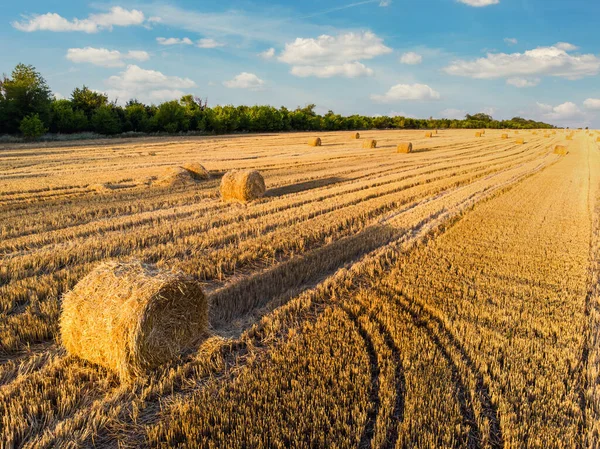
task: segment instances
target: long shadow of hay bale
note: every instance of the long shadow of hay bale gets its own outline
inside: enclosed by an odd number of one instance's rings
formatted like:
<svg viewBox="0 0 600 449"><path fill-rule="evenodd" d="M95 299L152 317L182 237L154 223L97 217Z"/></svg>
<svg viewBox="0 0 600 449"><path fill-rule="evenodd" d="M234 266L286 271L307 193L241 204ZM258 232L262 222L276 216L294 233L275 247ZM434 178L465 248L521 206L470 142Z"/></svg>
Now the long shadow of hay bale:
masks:
<svg viewBox="0 0 600 449"><path fill-rule="evenodd" d="M268 190L265 195L267 197L273 197L282 196L287 194L296 193L317 188L323 187L340 182L347 180L345 178L337 177L331 177L315 180L307 181L289 185L279 187Z"/></svg>

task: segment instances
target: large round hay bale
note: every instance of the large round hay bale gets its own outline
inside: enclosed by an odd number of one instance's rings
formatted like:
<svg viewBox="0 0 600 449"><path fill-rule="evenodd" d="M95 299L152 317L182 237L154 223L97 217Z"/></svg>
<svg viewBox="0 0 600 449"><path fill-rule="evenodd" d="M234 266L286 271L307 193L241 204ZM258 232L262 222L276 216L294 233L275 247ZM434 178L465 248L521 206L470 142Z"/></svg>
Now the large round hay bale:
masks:
<svg viewBox="0 0 600 449"><path fill-rule="evenodd" d="M191 172L181 167L168 167L158 179L156 182L157 185L169 187L178 187L187 185L192 184L194 179Z"/></svg>
<svg viewBox="0 0 600 449"><path fill-rule="evenodd" d="M322 142L320 138L316 137L318 138L313 138L309 139L308 144L310 146L321 146Z"/></svg>
<svg viewBox="0 0 600 449"><path fill-rule="evenodd" d="M600 142L600 137L597 137L596 140L596 142Z"/></svg>
<svg viewBox="0 0 600 449"><path fill-rule="evenodd" d="M372 139L369 139L364 141L362 147L366 149L376 148L377 144L377 141Z"/></svg>
<svg viewBox="0 0 600 449"><path fill-rule="evenodd" d="M427 138L431 138L433 135L431 131L429 131L425 133L425 137Z"/></svg>
<svg viewBox="0 0 600 449"><path fill-rule="evenodd" d="M397 152L400 153L411 153L413 149L413 146L411 142L402 142L398 144L397 148Z"/></svg>
<svg viewBox="0 0 600 449"><path fill-rule="evenodd" d="M475 135L475 137L481 137L484 135L480 132L476 132Z"/></svg>
<svg viewBox="0 0 600 449"><path fill-rule="evenodd" d="M68 353L115 371L123 381L128 381L176 357L200 339L206 336L208 327L208 307L206 298L197 282L183 274L160 270L155 267L137 262L124 263L106 262L101 264L76 284L74 288L63 297L60 324L61 340Z"/></svg>
<svg viewBox="0 0 600 449"><path fill-rule="evenodd" d="M515 142L517 144L524 144L525 142L524 138L517 138Z"/></svg>
<svg viewBox="0 0 600 449"><path fill-rule="evenodd" d="M351 139L360 139L360 133L356 132L351 134Z"/></svg>
<svg viewBox="0 0 600 449"><path fill-rule="evenodd" d="M556 145L554 149L554 154L565 155L568 153L567 147L563 145Z"/></svg>
<svg viewBox="0 0 600 449"><path fill-rule="evenodd" d="M509 135L507 133L503 133L505 134L502 134L501 138L504 139L508 139L509 137Z"/></svg>
<svg viewBox="0 0 600 449"><path fill-rule="evenodd" d="M193 179L198 180L205 180L211 178L209 173L204 166L199 163L189 163L182 166L182 168L188 171Z"/></svg>
<svg viewBox="0 0 600 449"><path fill-rule="evenodd" d="M231 170L224 175L222 179L220 188L222 199L227 200L248 201L263 197L266 190L264 179L258 171L252 170Z"/></svg>

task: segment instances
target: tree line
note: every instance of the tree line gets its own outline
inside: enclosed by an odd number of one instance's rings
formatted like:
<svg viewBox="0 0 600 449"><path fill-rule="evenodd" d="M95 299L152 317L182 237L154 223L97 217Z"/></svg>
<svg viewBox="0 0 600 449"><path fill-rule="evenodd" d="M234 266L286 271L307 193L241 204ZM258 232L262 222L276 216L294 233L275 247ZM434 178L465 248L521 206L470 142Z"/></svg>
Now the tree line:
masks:
<svg viewBox="0 0 600 449"><path fill-rule="evenodd" d="M552 125L516 117L510 120L495 120L490 115L482 113L471 115L467 114L464 119L419 119L407 117L371 116L355 115L343 116L330 111L323 115L317 114L313 104L291 110L283 106L279 108L264 105L248 106L235 106L231 105L208 107L207 102L191 95L185 95L178 100L168 101L158 105L146 105L134 99L130 100L123 106L109 100L107 95L90 89L86 86L75 88L68 99L56 99L42 75L32 65L18 64L9 77L5 75L0 80L0 134L21 135L27 138L37 138L47 133L66 134L92 132L104 135L114 135L124 133L164 133L197 132L218 134L240 132L323 131L374 129L449 129L468 128L519 129L552 128Z"/></svg>

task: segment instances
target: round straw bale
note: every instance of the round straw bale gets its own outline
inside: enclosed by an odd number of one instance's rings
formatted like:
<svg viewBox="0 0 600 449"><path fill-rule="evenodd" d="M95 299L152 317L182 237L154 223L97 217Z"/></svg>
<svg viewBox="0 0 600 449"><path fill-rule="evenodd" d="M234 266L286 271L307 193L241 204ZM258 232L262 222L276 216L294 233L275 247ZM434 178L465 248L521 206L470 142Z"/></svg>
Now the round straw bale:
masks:
<svg viewBox="0 0 600 449"><path fill-rule="evenodd" d="M554 149L554 153L557 154L562 155L566 155L568 152L567 147L563 145L556 145Z"/></svg>
<svg viewBox="0 0 600 449"><path fill-rule="evenodd" d="M322 142L320 138L316 137L318 138L313 138L309 139L308 145L311 146L321 146Z"/></svg>
<svg viewBox="0 0 600 449"><path fill-rule="evenodd" d="M481 137L484 135L480 132L476 132L475 135L475 137Z"/></svg>
<svg viewBox="0 0 600 449"><path fill-rule="evenodd" d="M369 139L364 141L362 147L366 149L375 148L376 148L377 144L377 141L372 139Z"/></svg>
<svg viewBox="0 0 600 449"><path fill-rule="evenodd" d="M401 142L397 147L397 152L400 153L411 153L413 149L413 147L411 142Z"/></svg>
<svg viewBox="0 0 600 449"><path fill-rule="evenodd" d="M429 131L425 133L425 137L427 138L431 138L433 135L431 131Z"/></svg>
<svg viewBox="0 0 600 449"><path fill-rule="evenodd" d="M485 135L485 130L482 130L480 131L482 135Z"/></svg>
<svg viewBox="0 0 600 449"><path fill-rule="evenodd" d="M596 142L600 142L600 137L597 137Z"/></svg>
<svg viewBox="0 0 600 449"><path fill-rule="evenodd" d="M222 199L227 200L248 201L263 197L266 190L264 179L258 171L252 170L231 170L224 175L222 179L220 188Z"/></svg>
<svg viewBox="0 0 600 449"><path fill-rule="evenodd" d="M517 138L515 142L517 144L524 144L525 142L524 138Z"/></svg>
<svg viewBox="0 0 600 449"><path fill-rule="evenodd" d="M190 173L191 177L196 180L205 180L210 178L210 174L205 168L205 167L198 163L189 163L181 166Z"/></svg>
<svg viewBox="0 0 600 449"><path fill-rule="evenodd" d="M573 136L571 135L567 135L566 138L566 140L572 140L573 138Z"/></svg>
<svg viewBox="0 0 600 449"><path fill-rule="evenodd" d="M351 135L351 139L360 139L360 133L356 132L357 133L352 133Z"/></svg>
<svg viewBox="0 0 600 449"><path fill-rule="evenodd" d="M208 322L208 307L206 298L197 282L183 274L163 270L136 261L128 263L108 262L102 263L76 284L74 288L63 297L60 321L60 333L62 342L68 353L115 371L123 381L128 381L176 357L200 339L207 336Z"/></svg>
<svg viewBox="0 0 600 449"><path fill-rule="evenodd" d="M170 167L165 169L162 175L158 179L155 184L169 187L175 187L187 185L192 184L194 179L191 172L181 167Z"/></svg>
<svg viewBox="0 0 600 449"><path fill-rule="evenodd" d="M504 139L508 139L509 137L509 135L507 133L503 133L505 134L502 134L501 138Z"/></svg>

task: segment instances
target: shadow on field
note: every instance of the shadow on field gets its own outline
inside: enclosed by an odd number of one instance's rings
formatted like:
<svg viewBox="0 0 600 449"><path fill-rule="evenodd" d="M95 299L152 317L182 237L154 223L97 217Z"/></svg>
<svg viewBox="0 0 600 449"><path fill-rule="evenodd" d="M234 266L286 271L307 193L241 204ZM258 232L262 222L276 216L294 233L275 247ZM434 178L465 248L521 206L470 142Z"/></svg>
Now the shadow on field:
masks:
<svg viewBox="0 0 600 449"><path fill-rule="evenodd" d="M289 185L279 187L268 190L265 195L267 197L273 197L282 196L287 194L296 193L304 191L322 187L341 182L346 180L345 178L335 177L328 177L330 178L316 179L318 180L307 181Z"/></svg>

